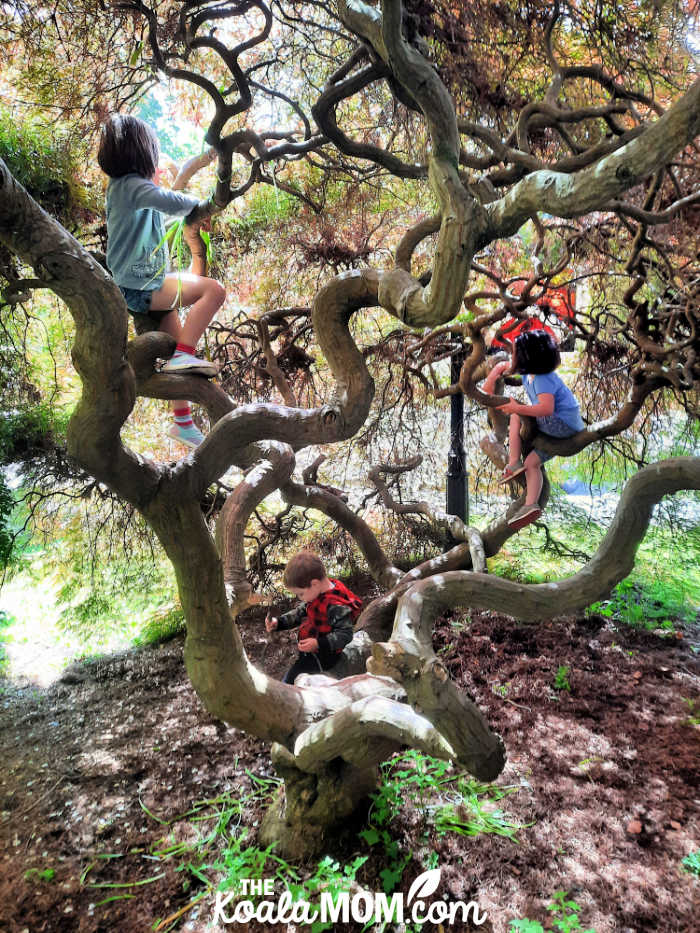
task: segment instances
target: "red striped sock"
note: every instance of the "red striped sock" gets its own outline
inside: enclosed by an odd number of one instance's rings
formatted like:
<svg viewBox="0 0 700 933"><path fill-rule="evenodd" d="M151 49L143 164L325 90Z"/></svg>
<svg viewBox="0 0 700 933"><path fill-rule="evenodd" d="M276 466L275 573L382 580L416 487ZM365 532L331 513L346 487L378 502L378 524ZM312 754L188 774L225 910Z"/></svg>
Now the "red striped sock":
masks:
<svg viewBox="0 0 700 933"><path fill-rule="evenodd" d="M176 425L185 428L193 426L193 423L191 415L191 406L187 406L182 408L174 409L173 410L174 421Z"/></svg>
<svg viewBox="0 0 700 933"><path fill-rule="evenodd" d="M186 353L191 355L195 355L195 347L187 345L183 343L178 343L176 347L176 353Z"/></svg>

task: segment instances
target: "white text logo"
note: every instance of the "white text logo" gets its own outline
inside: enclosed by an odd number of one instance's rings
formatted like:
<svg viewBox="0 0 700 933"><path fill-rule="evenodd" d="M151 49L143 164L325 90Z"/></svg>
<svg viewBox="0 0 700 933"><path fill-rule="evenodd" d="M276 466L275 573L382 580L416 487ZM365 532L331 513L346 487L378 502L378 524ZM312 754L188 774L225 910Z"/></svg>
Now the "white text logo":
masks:
<svg viewBox="0 0 700 933"><path fill-rule="evenodd" d="M356 922L361 923L402 922L446 924L471 921L476 926L483 924L488 917L481 913L477 903L459 901L451 903L441 900L427 901L436 891L440 882L441 868L427 870L416 878L405 897L401 892L390 896L383 892L372 892L361 890L356 893L345 891L334 894L322 892L318 904L303 900L293 901L290 892L286 891L275 901L267 898L274 895L274 880L242 879L239 892L216 892L213 923L234 924L247 923L253 920L269 924L329 922ZM241 895L246 899L236 900Z"/></svg>

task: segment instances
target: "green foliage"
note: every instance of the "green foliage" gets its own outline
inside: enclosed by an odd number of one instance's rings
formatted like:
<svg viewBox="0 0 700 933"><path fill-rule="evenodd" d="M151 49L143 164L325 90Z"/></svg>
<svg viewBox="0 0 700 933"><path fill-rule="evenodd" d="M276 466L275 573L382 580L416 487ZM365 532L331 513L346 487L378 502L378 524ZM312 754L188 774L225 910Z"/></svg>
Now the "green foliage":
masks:
<svg viewBox="0 0 700 933"><path fill-rule="evenodd" d="M368 828L358 834L369 846L382 845L385 868L380 872L385 892L389 894L397 887L411 858L411 853L402 852L398 840L392 835L391 826L406 804L420 811L425 827L432 826L440 837L450 832L470 836L485 833L500 835L517 842L516 833L520 827L508 821L499 810L493 808L493 802L512 792L514 788L502 788L478 783L464 774L448 774L451 764L414 750L382 765L382 777L379 788L372 798L372 804L368 818ZM449 801L444 799L449 793Z"/></svg>
<svg viewBox="0 0 700 933"><path fill-rule="evenodd" d="M14 620L12 616L3 610L0 610L0 676L5 676L7 668L7 663L4 645L9 639L7 631L11 626Z"/></svg>
<svg viewBox="0 0 700 933"><path fill-rule="evenodd" d="M685 698L684 701L689 707L689 715L685 721L688 725L695 726L700 725L700 700L694 700L689 698Z"/></svg>
<svg viewBox="0 0 700 933"><path fill-rule="evenodd" d="M552 914L552 928L563 933L572 933L572 931L580 931L580 933L595 933L594 928L583 929L578 918L578 913L581 909L573 900L569 900L566 892L558 891L553 894L552 902L546 907ZM544 928L539 922L525 918L511 920L509 926L509 933L544 933Z"/></svg>
<svg viewBox="0 0 700 933"><path fill-rule="evenodd" d="M171 604L162 607L146 619L139 633L134 636L133 641L134 645L153 644L159 644L172 638L186 629L184 613L179 605Z"/></svg>
<svg viewBox="0 0 700 933"><path fill-rule="evenodd" d="M677 622L688 623L694 619L694 612L683 592L673 588L664 581L649 581L643 584L629 578L618 583L609 599L593 603L589 608L589 613L596 613L623 623L648 629L663 629L672 630Z"/></svg>
<svg viewBox="0 0 700 933"><path fill-rule="evenodd" d="M684 528L680 529L654 524L649 529L637 552L635 568L632 574L618 585L611 596L590 606L588 610L621 622L642 625L648 628L673 628L674 624L692 622L700 601L700 575L696 572L700 561L700 529ZM546 515L551 538L557 543L542 538L542 533L532 526L509 540L504 548L488 562L495 574L524 583L540 583L565 578L579 570L586 557L596 551L606 529L592 521L584 522L580 509L570 506L562 511L557 502Z"/></svg>
<svg viewBox="0 0 700 933"><path fill-rule="evenodd" d="M13 493L8 486L2 472L0 472L0 570L4 570L8 566L12 554L14 537L10 525L11 515L15 505Z"/></svg>
<svg viewBox="0 0 700 933"><path fill-rule="evenodd" d="M109 560L99 559L99 571L88 575L84 555L75 553L74 560L63 566L62 581L56 592L56 604L59 609L57 623L62 631L78 634L85 642L114 628L129 633L132 644L154 644L171 637L184 628L184 616L181 607L172 601L173 580L170 565L163 563L150 566L148 588L144 588L143 565L137 560L128 563L116 556Z"/></svg>
<svg viewBox="0 0 700 933"><path fill-rule="evenodd" d="M571 691L571 686L568 677L571 669L565 665L560 665L556 672L553 684L555 690L560 690Z"/></svg>
<svg viewBox="0 0 700 933"><path fill-rule="evenodd" d="M52 547L44 551L36 544L13 557L12 572L3 584L3 605L9 613L3 640L13 643L12 664L20 669L30 660L37 643L45 645L49 659L44 666L43 676L59 675L65 665L74 661L122 650L134 645L153 644L167 640L184 629L184 613L173 595L176 587L171 564L137 545L129 557L111 547L103 550L101 544L88 541L80 520L67 520L63 520L54 535L49 527ZM78 500L79 507L84 508L84 500Z"/></svg>
<svg viewBox="0 0 700 933"><path fill-rule="evenodd" d="M19 460L27 460L48 449L64 439L69 415L67 411L45 401L28 408L0 412L0 463L9 463Z"/></svg>
<svg viewBox="0 0 700 933"><path fill-rule="evenodd" d="M285 881L292 897L293 902L302 901L312 902L321 892L328 893L331 897L334 903L342 892L350 890L360 868L367 860L367 856L359 856L355 858L342 869L338 861L326 855L318 864L310 876L301 882L294 880L295 872L288 866ZM334 925L331 921L323 922L318 920L311 923L308 927L311 933L323 933L323 931L332 930Z"/></svg>
<svg viewBox="0 0 700 933"><path fill-rule="evenodd" d="M0 155L17 181L46 209L64 222L68 220L77 207L85 206L87 202L86 190L78 183L78 167L85 159L85 153L78 150L75 142L60 125L43 123L38 118L18 120L17 115L5 107L0 107Z"/></svg>
<svg viewBox="0 0 700 933"><path fill-rule="evenodd" d="M519 919L510 920L509 932L512 933L517 930L517 933L544 933L544 929L538 921L533 921L526 918Z"/></svg>
<svg viewBox="0 0 700 933"><path fill-rule="evenodd" d="M185 819L194 825L204 827L195 840L187 833L187 840L178 839L181 833L170 832L151 848L150 857L163 862L177 861L176 871L183 875L182 889L187 892L194 883L204 885L203 897L215 890L242 893L242 881L273 879L289 890L293 902L302 901L312 902L322 891L335 896L350 889L360 868L368 858L362 856L356 857L342 869L338 861L326 856L309 870L292 864L274 853L275 843L263 849L248 842L248 829L241 826L247 805L267 804L279 785L278 781L259 777L246 770L253 786L249 793L237 794L226 792L215 798L196 801L190 809L170 820L163 820L141 803L142 810L151 818L169 829ZM321 933L332 928L332 924L316 921L308 929L313 933ZM259 899L246 891L245 898L251 900ZM83 872L82 883L87 876L91 865Z"/></svg>
<svg viewBox="0 0 700 933"><path fill-rule="evenodd" d="M260 235L269 227L276 223L283 223L295 216L299 209L299 203L298 199L284 191L266 186L255 188L254 193L247 202L245 210L240 217L230 219L228 223L232 235L241 242L241 249L245 250L249 249L256 239Z"/></svg>
<svg viewBox="0 0 700 933"><path fill-rule="evenodd" d="M167 156L178 164L200 153L204 144L203 131L196 128L187 121L174 119L172 114L175 109L175 98L168 97L162 100L160 95L149 91L136 105L133 112L156 130L161 150ZM132 52L132 58L138 59L140 53L139 42ZM167 114L163 104L171 109Z"/></svg>
<svg viewBox="0 0 700 933"><path fill-rule="evenodd" d="M25 870L24 877L26 881L38 883L41 882L47 883L53 881L55 877L55 870L49 868L41 870L36 868Z"/></svg>
<svg viewBox="0 0 700 933"><path fill-rule="evenodd" d="M399 814L405 798L413 804L418 804L425 815L426 793L440 789L449 766L447 762L425 756L414 750L397 759L382 765L382 778L378 791L372 796L372 805L368 818L368 828L358 834L370 846L381 844L384 853L383 858L386 867L380 872L385 892L390 894L397 887L411 858L411 853L401 852L399 843L390 833L390 826Z"/></svg>
<svg viewBox="0 0 700 933"><path fill-rule="evenodd" d="M700 850L696 850L684 858L681 863L685 871L698 877L700 877Z"/></svg>
<svg viewBox="0 0 700 933"><path fill-rule="evenodd" d="M521 827L508 820L500 809L493 809L493 802L506 794L502 789L481 785L474 781L462 778L457 783L457 790L461 799L459 803L451 803L438 807L435 812L435 828L440 836L453 832L467 836L475 836L483 833L505 837L517 844L517 832Z"/></svg>

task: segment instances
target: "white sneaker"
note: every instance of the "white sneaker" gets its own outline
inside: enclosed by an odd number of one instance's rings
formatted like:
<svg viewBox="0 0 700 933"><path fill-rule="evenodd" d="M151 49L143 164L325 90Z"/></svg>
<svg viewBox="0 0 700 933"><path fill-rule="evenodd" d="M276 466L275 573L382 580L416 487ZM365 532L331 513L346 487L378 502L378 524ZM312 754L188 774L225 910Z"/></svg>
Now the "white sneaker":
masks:
<svg viewBox="0 0 700 933"><path fill-rule="evenodd" d="M199 446L204 439L204 436L195 425L184 427L175 423L170 426L167 432L169 437L193 449Z"/></svg>
<svg viewBox="0 0 700 933"><path fill-rule="evenodd" d="M177 352L161 367L161 373L178 374L197 374L205 376L209 378L218 374L219 367L215 364L187 353Z"/></svg>

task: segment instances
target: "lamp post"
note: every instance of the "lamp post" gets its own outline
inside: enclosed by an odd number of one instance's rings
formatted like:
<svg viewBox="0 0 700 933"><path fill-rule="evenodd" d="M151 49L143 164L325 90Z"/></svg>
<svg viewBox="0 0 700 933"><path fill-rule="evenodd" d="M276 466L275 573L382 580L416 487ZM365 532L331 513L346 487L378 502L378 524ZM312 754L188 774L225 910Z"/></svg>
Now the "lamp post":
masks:
<svg viewBox="0 0 700 933"><path fill-rule="evenodd" d="M458 517L468 524L469 518L468 495L468 478L464 445L464 395L459 392L450 396L450 448L448 454L448 465L446 481L446 509L447 513ZM465 357L464 347L460 347L451 357L451 384L457 384Z"/></svg>

